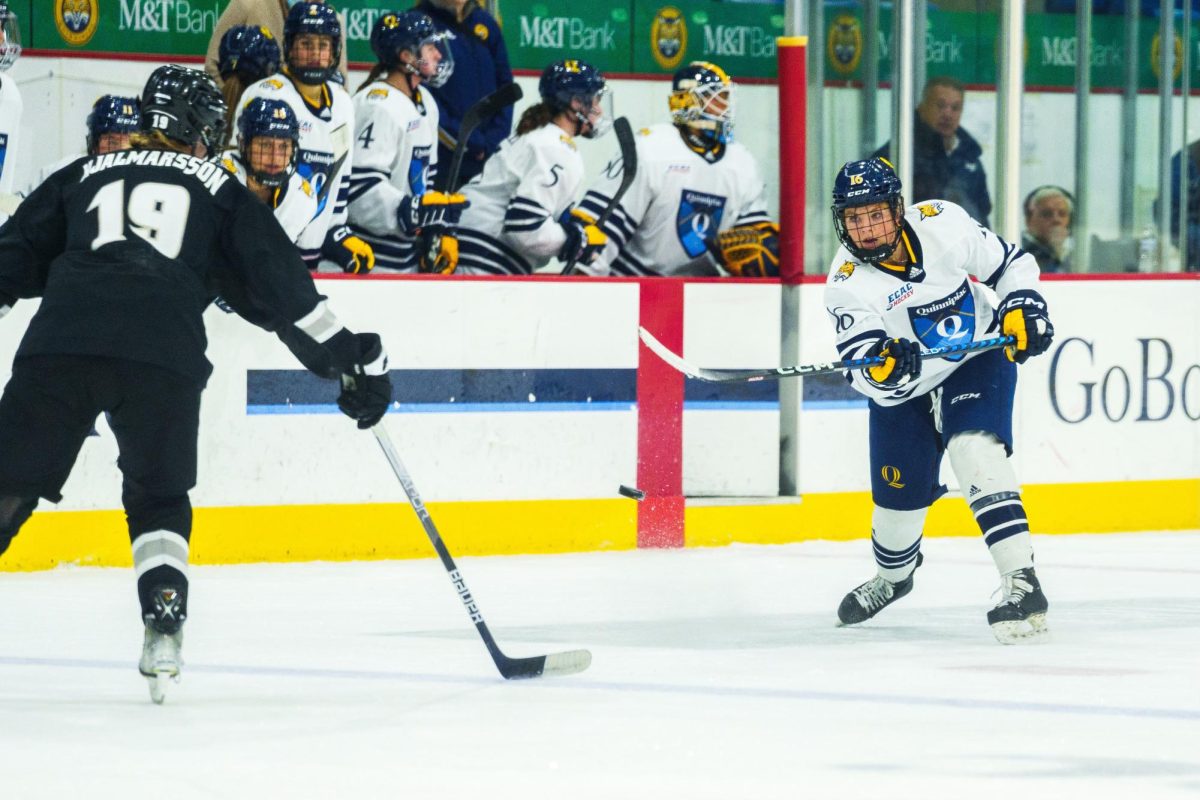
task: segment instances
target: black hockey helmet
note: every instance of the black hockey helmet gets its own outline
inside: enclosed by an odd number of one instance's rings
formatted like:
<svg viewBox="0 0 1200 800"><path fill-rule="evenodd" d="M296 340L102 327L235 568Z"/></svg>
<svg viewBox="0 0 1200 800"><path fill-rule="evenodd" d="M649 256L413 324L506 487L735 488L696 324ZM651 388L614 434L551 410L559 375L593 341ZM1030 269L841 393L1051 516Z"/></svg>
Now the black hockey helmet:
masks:
<svg viewBox="0 0 1200 800"><path fill-rule="evenodd" d="M158 131L168 138L190 146L200 142L205 146L209 155L215 155L223 144L226 124L226 105L222 95L210 77L203 72L174 65L166 65L158 68L152 73L144 88L141 102L139 130L143 132Z"/></svg>
<svg viewBox="0 0 1200 800"><path fill-rule="evenodd" d="M288 73L306 85L319 85L334 79L338 71L340 59L342 30L340 21L335 10L325 3L306 1L292 5L287 14L284 25L284 60L288 65ZM291 55L296 36L310 34L329 37L332 43L330 64L324 67L299 67L291 63Z"/></svg>
<svg viewBox="0 0 1200 800"><path fill-rule="evenodd" d="M834 181L832 211L835 227L840 241L852 255L865 262L876 262L890 255L900 241L904 208L901 182L890 162L882 158L874 158L866 160L847 162L839 171ZM855 244L847 229L845 222L845 211L850 208L882 203L887 203L896 223L894 238L874 248L863 248Z"/></svg>

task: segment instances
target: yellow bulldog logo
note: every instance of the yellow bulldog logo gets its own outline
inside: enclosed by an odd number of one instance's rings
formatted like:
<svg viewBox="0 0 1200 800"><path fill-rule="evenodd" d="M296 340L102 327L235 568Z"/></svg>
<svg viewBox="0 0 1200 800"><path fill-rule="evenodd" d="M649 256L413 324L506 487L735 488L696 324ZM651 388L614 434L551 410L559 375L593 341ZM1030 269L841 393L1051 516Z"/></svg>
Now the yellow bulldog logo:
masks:
<svg viewBox="0 0 1200 800"><path fill-rule="evenodd" d="M938 202L933 202L915 206L920 213L922 220L932 218L941 214L944 208L942 203Z"/></svg>
<svg viewBox="0 0 1200 800"><path fill-rule="evenodd" d="M97 0L55 0L55 25L60 36L68 45L81 46L87 43L95 34L99 19Z"/></svg>
<svg viewBox="0 0 1200 800"><path fill-rule="evenodd" d="M855 262L845 261L838 269L833 278L834 282L840 282L849 278L853 273L855 269Z"/></svg>

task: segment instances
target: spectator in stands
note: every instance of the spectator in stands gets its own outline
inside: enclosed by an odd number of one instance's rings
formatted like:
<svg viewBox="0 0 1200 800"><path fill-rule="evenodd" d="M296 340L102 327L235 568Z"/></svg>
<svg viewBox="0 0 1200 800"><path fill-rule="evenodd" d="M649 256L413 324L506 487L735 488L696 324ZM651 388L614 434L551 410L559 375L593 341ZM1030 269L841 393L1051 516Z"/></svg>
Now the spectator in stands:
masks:
<svg viewBox="0 0 1200 800"><path fill-rule="evenodd" d="M1065 189L1052 185L1045 185L1032 190L1024 201L1025 229L1022 240L1022 248L1037 260L1042 273L1067 272L1072 269L1072 229L1074 205L1073 196Z"/></svg>
<svg viewBox="0 0 1200 800"><path fill-rule="evenodd" d="M960 125L966 88L962 82L950 77L931 77L925 87L914 119L913 168L913 186L909 200L945 199L960 205L977 221L986 227L992 206L978 142ZM872 155L892 161L889 141Z"/></svg>
<svg viewBox="0 0 1200 800"><path fill-rule="evenodd" d="M234 123L242 95L248 86L278 72L281 62L281 53L277 41L265 26L246 26L230 27L221 38L219 49L218 70L222 84L222 91L227 107L227 135L226 147L231 146L236 136L236 127Z"/></svg>
<svg viewBox="0 0 1200 800"><path fill-rule="evenodd" d="M1194 271L1200 268L1200 139L1189 144L1185 151L1178 152L1172 157L1170 174L1171 197L1170 210L1170 228L1173 243L1178 247L1180 238L1179 225L1179 208L1180 198L1179 189L1183 155L1187 154L1186 179L1187 191L1186 204L1186 216L1188 261L1187 270ZM1153 209L1155 220L1159 219L1161 203L1156 199Z"/></svg>
<svg viewBox="0 0 1200 800"><path fill-rule="evenodd" d="M218 66L220 42L229 28L240 25L262 26L266 28L277 42L283 41L284 21L289 7L295 4L296 0L232 0L217 20L206 53L205 69L223 88L223 81ZM343 18L342 27L339 68L340 82L345 86L348 77L347 68L346 26Z"/></svg>
<svg viewBox="0 0 1200 800"><path fill-rule="evenodd" d="M507 51L499 25L493 16L482 8L477 0L421 0L416 7L431 17L439 30L451 32L454 36L450 43L455 66L453 73L444 85L430 88L439 106L438 162L450 164L464 113L477 101L513 79ZM511 107L481 123L470 136L456 185L448 188L453 192L482 171L485 160L494 153L511 133L513 118Z"/></svg>

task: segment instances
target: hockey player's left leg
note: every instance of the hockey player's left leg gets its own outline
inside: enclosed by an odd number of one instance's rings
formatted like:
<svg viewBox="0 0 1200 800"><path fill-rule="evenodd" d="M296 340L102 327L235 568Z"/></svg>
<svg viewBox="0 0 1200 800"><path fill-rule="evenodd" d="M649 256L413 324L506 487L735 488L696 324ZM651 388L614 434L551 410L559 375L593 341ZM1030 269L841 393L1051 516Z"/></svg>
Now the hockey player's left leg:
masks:
<svg viewBox="0 0 1200 800"><path fill-rule="evenodd" d="M145 634L142 654L139 663L139 672L148 680L151 697L154 703L161 704L164 700L169 681L179 682L182 663L181 650L183 633L182 624L186 616L186 592L171 586L155 586L151 593L152 610L144 616Z"/></svg>
<svg viewBox="0 0 1200 800"><path fill-rule="evenodd" d="M127 478L125 495L126 507L129 511L134 564L145 632L139 671L148 681L152 700L158 705L163 702L170 681L179 682L182 665L181 649L184 623L187 617L189 536L164 527L134 532L151 524L166 525L187 531L190 527L191 509L186 496L169 498L153 497L142 494Z"/></svg>
<svg viewBox="0 0 1200 800"><path fill-rule="evenodd" d="M986 615L997 641L1006 644L1014 644L1036 638L1048 632L1046 617L1048 605L1033 567L1033 553L1028 524L1015 475L1009 462L1004 444L993 434L982 431L968 431L952 436L947 448L954 470L1002 579L1000 602Z"/></svg>

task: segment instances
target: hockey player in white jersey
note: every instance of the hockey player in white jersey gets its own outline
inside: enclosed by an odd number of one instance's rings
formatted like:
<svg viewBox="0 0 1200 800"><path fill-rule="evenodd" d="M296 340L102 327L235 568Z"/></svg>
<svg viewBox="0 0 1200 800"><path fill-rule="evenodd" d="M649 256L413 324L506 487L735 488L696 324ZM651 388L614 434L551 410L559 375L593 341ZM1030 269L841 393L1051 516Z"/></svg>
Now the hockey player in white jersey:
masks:
<svg viewBox="0 0 1200 800"><path fill-rule="evenodd" d="M283 101L257 98L247 104L238 118L237 149L226 151L222 160L223 166L253 194L273 209L276 218L289 238L303 250L320 246L323 235L314 219L318 206L316 194L309 183L296 172L299 144L299 123L290 106Z"/></svg>
<svg viewBox="0 0 1200 800"><path fill-rule="evenodd" d="M842 625L860 623L912 590L914 570L921 564L920 544L927 508L947 490L939 481L940 460L945 451L1001 576L1003 596L986 617L997 639L1008 644L1046 632L1047 602L1034 571L1030 532L1015 473L1008 460L1013 448L1012 417L1017 365L1048 350L1054 332L1040 288L1036 259L977 223L960 207L945 200L924 200L905 211L899 178L883 158L846 163L835 178L832 211L840 245L824 289L826 309L835 328L840 358L885 357L883 365L848 372L847 378L869 401L869 436L873 502L872 539L878 575L847 594L837 612ZM921 361L921 349L965 343L1000 335L1014 335L1015 346Z"/></svg>
<svg viewBox="0 0 1200 800"><path fill-rule="evenodd" d="M588 266L607 246L607 237L595 224L596 218L574 207L584 179L584 164L575 139L600 137L612 127L611 97L603 75L593 66L581 60L559 60L545 67L538 84L541 101L525 110L515 132L463 190L470 203L459 228L460 274L529 274L555 258Z"/></svg>
<svg viewBox="0 0 1200 800"><path fill-rule="evenodd" d="M759 243L758 258L722 264L730 274L750 276L778 273L778 229L767 215L764 184L752 154L732 138L735 104L733 81L718 65L706 62L693 62L674 73L669 104L672 120L638 132L636 143L638 162L633 182L604 227L610 243L588 272L634 275L716 274L722 251L720 234L736 229L739 234L752 235ZM610 162L596 185L587 194L579 208L598 219L620 184L622 167L619 157Z"/></svg>
<svg viewBox="0 0 1200 800"><path fill-rule="evenodd" d="M283 54L286 67L278 74L259 81L246 88L238 116L251 100L261 97L287 102L300 122L300 143L297 171L311 185L318 199L317 227L324 230L321 247L302 250L306 263L314 270L321 258L328 259L347 273L362 273L374 268L374 256L370 246L352 234L346 223L348 178L353 162L352 142L354 115L351 99L342 86L333 80L339 59L341 25L334 8L319 2L299 2L290 8L286 17Z"/></svg>
<svg viewBox="0 0 1200 800"><path fill-rule="evenodd" d="M446 33L438 31L429 17L417 10L385 14L376 21L369 41L378 61L353 97L356 117L354 168L349 183L349 219L353 232L371 245L382 268L449 274L458 266L458 252L454 229L467 201L462 195L439 192L432 188L436 166L439 111L434 97L423 86L441 86L454 70Z"/></svg>
<svg viewBox="0 0 1200 800"><path fill-rule="evenodd" d="M18 19L5 0L0 0L0 223L6 221L20 201L14 193L17 156L18 136L23 107L21 95L16 83L6 72L17 60L21 52Z"/></svg>

